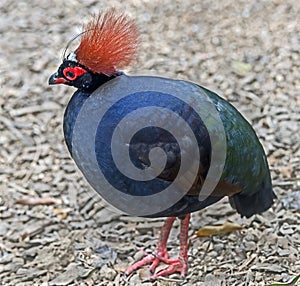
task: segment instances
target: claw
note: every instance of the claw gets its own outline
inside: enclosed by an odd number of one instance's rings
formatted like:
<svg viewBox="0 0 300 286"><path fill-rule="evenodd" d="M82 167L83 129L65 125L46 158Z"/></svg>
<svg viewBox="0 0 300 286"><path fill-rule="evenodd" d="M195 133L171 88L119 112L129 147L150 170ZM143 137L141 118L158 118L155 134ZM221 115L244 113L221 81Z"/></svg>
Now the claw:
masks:
<svg viewBox="0 0 300 286"><path fill-rule="evenodd" d="M150 273L152 274L147 281L152 281L159 277L172 274L178 272L183 276L185 276L187 271L188 265L187 257L188 241L188 226L190 218L189 214L181 221L180 246L180 251L179 258L175 259L170 259L167 250L166 245L169 234L173 223L175 218L171 217L167 219L161 231L159 238L159 242L156 253L147 255L139 261L135 263L126 270L125 273L126 276L130 275L132 272L150 263ZM168 267L156 273L155 271L160 262L170 265Z"/></svg>
<svg viewBox="0 0 300 286"><path fill-rule="evenodd" d="M179 259L174 259L174 263L173 263L167 267L168 268L162 270L157 273L152 275L149 279L152 281L160 277L176 273L177 272L178 272L182 275L180 276L184 276L186 275L187 267L186 263L182 263Z"/></svg>
<svg viewBox="0 0 300 286"><path fill-rule="evenodd" d="M155 257L154 255L150 254L148 255L147 255L142 259L139 261L135 263L126 270L124 274L127 276L129 275L136 270L154 261Z"/></svg>
<svg viewBox="0 0 300 286"><path fill-rule="evenodd" d="M162 249L162 250L157 253L158 254L154 254L152 255L156 257L155 258L152 263L150 267L150 271L152 275L153 274L155 273L155 270L161 261L165 263L168 264L167 262L164 262L165 259L165 261L169 259L169 255L166 249Z"/></svg>
<svg viewBox="0 0 300 286"><path fill-rule="evenodd" d="M178 272L183 276L185 276L187 269L187 261L183 260L179 258L175 259L169 259L162 256L150 254L146 256L141 260L137 262L127 269L125 273L124 272L125 277L127 277L134 271L150 263L152 263L150 269L151 274L152 274L147 281L152 281L159 277L172 274ZM155 270L157 266L158 266L160 262L162 262L169 265L167 268L162 270L155 274Z"/></svg>

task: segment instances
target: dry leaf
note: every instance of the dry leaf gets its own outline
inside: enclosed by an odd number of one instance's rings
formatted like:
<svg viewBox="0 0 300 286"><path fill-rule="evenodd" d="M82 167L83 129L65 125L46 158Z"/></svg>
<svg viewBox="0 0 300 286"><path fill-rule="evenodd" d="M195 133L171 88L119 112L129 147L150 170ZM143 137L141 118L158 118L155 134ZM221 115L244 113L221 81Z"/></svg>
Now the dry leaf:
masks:
<svg viewBox="0 0 300 286"><path fill-rule="evenodd" d="M15 203L18 204L33 206L40 205L58 205L62 203L61 200L60 200L53 198L47 197L49 198L31 197L23 197L23 198L16 200Z"/></svg>
<svg viewBox="0 0 300 286"><path fill-rule="evenodd" d="M223 234L232 232L243 229L243 227L235 223L229 222L227 222L223 224L209 225L204 227L200 229L196 232L196 235L200 237L204 237L214 235Z"/></svg>
<svg viewBox="0 0 300 286"><path fill-rule="evenodd" d="M149 279L151 276L151 274L148 268L143 268L139 270L138 273L139 277L142 281L149 280Z"/></svg>
<svg viewBox="0 0 300 286"><path fill-rule="evenodd" d="M244 75L251 71L253 67L251 64L245 62L237 61L233 61L232 64L232 68L235 73L239 75Z"/></svg>
<svg viewBox="0 0 300 286"><path fill-rule="evenodd" d="M65 271L66 272L61 273L55 277L52 281L49 282L49 285L68 285L74 281L78 276L79 278L78 266L73 262L69 264Z"/></svg>
<svg viewBox="0 0 300 286"><path fill-rule="evenodd" d="M125 272L127 269L128 268L128 264L117 264L113 265L114 270L118 272Z"/></svg>
<svg viewBox="0 0 300 286"><path fill-rule="evenodd" d="M72 210L68 209L60 208L57 208L53 209L53 211L56 215L57 218L62 219L66 219L68 215L68 213Z"/></svg>
<svg viewBox="0 0 300 286"><path fill-rule="evenodd" d="M290 280L290 281L282 283L277 282L275 283L269 284L266 286L292 286L296 285L296 284L300 277L300 274L298 275Z"/></svg>
<svg viewBox="0 0 300 286"><path fill-rule="evenodd" d="M277 264L265 263L259 263L257 264L252 266L251 269L254 270L265 271L277 273L282 273L286 270L284 268Z"/></svg>
<svg viewBox="0 0 300 286"><path fill-rule="evenodd" d="M282 167L278 167L278 169L283 176L287 178L291 178L293 170L293 167L289 166L280 166Z"/></svg>

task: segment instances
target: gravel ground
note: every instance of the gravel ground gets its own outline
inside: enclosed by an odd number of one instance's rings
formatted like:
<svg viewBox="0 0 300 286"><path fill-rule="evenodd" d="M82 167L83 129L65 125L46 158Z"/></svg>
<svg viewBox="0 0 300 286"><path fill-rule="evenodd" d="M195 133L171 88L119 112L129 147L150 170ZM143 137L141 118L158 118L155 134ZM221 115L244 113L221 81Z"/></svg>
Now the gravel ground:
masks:
<svg viewBox="0 0 300 286"><path fill-rule="evenodd" d="M122 9L138 22L142 36L142 44L138 62L127 72L131 74L151 74L191 80L214 90L234 104L251 121L267 152L272 174L274 189L279 199L271 210L246 220L239 218L225 200L193 215L190 230L191 237L189 255L190 268L185 280L176 275L144 285L261 285L274 281L284 282L300 273L300 131L300 27L299 23L300 5L299 0L254 1L207 1L142 0L122 1L51 1L45 0L19 1L7 0L0 3L0 73L1 105L0 122L0 285L140 285L146 271L141 271L124 280L121 272L144 252L153 250L157 233L162 223L161 219L149 220L120 215L105 206L99 199L95 202L95 195L82 177L69 156L62 137L62 117L64 109L72 93L72 89L64 86L48 87L47 80L60 63L62 51L69 39L81 30L81 25L93 12L112 6ZM210 238L197 238L193 235L197 229L207 224L222 223L228 219L244 226L242 231ZM178 250L178 221L171 234L169 246L171 254L175 256ZM43 198L47 204L27 205L26 197Z"/></svg>

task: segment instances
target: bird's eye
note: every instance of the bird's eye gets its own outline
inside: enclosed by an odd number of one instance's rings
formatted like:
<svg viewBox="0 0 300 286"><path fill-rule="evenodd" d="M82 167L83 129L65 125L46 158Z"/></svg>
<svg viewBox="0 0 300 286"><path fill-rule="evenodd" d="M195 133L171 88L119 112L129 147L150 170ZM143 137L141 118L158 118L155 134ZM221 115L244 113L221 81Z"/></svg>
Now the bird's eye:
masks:
<svg viewBox="0 0 300 286"><path fill-rule="evenodd" d="M64 76L69 80L75 80L76 76L76 74L73 69L74 68L65 68L63 72Z"/></svg>
<svg viewBox="0 0 300 286"><path fill-rule="evenodd" d="M67 80L72 81L73 81L78 77L87 72L86 70L80 67L76 66L77 67L68 67L63 70L63 74Z"/></svg>
<svg viewBox="0 0 300 286"><path fill-rule="evenodd" d="M76 77L75 76L75 73L70 71L68 71L67 73L66 71L66 76L71 79L72 78Z"/></svg>

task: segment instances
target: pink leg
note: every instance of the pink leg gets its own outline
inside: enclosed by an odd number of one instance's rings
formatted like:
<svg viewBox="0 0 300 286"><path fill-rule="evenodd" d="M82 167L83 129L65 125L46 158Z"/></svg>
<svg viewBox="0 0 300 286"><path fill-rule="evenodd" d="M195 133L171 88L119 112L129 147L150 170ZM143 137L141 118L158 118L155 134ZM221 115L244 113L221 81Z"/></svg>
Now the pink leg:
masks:
<svg viewBox="0 0 300 286"><path fill-rule="evenodd" d="M167 218L160 232L156 254L150 254L146 256L141 260L137 262L130 267L126 270L125 275L128 275L139 268L147 264L151 263L150 270L153 274L160 261L170 265L167 268L151 276L149 280L153 280L158 277L168 275L173 273L178 272L183 276L186 274L188 265L188 255L187 257L188 249L188 233L190 217L190 214L188 214L181 220L180 241L180 247L179 258L175 259L169 259L169 257L166 246L170 231L176 217L171 217Z"/></svg>
<svg viewBox="0 0 300 286"><path fill-rule="evenodd" d="M175 217L168 217L165 222L162 228L161 229L158 240L157 250L156 253L155 258L152 263L150 267L150 272L153 273L160 262L160 257L167 259L169 258L166 245L167 245L167 241L172 227L175 220Z"/></svg>
<svg viewBox="0 0 300 286"><path fill-rule="evenodd" d="M154 255L152 254L146 255L143 259L135 263L131 266L125 271L125 275L129 275L129 274L145 265L146 265L152 262L150 269L151 272L154 273L155 269L161 260L161 259L157 257L161 257L165 259L168 259L168 253L166 247L167 242L170 232L170 231L175 220L175 217L168 217L165 222L161 229L158 239L158 243L156 253L158 253Z"/></svg>
<svg viewBox="0 0 300 286"><path fill-rule="evenodd" d="M150 279L153 280L157 278L158 277L167 275L172 274L179 271L182 276L185 276L187 271L188 265L188 233L190 217L190 214L187 214L184 219L183 218L181 222L180 239L180 247L179 258L172 261L171 260L165 261L162 259L160 260L167 263L171 265L167 267L167 268L151 276Z"/></svg>

